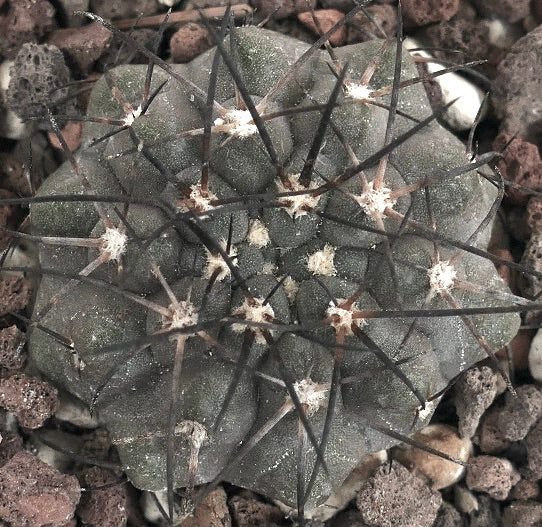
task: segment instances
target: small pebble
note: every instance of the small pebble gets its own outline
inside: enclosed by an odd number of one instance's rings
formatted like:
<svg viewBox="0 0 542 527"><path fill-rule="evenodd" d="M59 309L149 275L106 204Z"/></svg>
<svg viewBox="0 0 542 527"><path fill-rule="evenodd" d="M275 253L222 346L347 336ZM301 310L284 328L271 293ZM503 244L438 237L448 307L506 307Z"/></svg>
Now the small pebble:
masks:
<svg viewBox="0 0 542 527"><path fill-rule="evenodd" d="M14 62L10 60L5 60L0 65L0 137L2 137L15 140L24 138L29 132L30 126L19 118L15 112L10 109L5 107L5 96L8 89L11 76L10 73L11 67L13 66Z"/></svg>
<svg viewBox="0 0 542 527"><path fill-rule="evenodd" d="M472 2L479 12L484 16L491 18L502 18L511 23L518 22L530 13L530 0L472 0Z"/></svg>
<svg viewBox="0 0 542 527"><path fill-rule="evenodd" d="M537 146L519 137L513 137L513 134L501 133L496 138L493 143L494 150L500 152L506 147L503 153L503 157L497 161L497 167L505 179L528 189L538 190L542 190L542 161ZM527 192L509 186L506 191L506 195L507 199L516 204L524 205L528 200L530 196Z"/></svg>
<svg viewBox="0 0 542 527"><path fill-rule="evenodd" d="M511 441L505 439L502 434L500 419L501 419L499 408L492 408L482 417L478 433L478 443L482 452L489 454L497 453L503 451L511 445Z"/></svg>
<svg viewBox="0 0 542 527"><path fill-rule="evenodd" d="M498 117L502 117L504 121L501 125L501 131L506 132L510 135L517 134L525 140L537 144L540 132L540 115L542 115L542 99L540 95L540 78L542 78L542 61L540 61L540 50L542 46L542 24L518 40L510 49L499 65L494 87L492 91L492 99Z"/></svg>
<svg viewBox="0 0 542 527"><path fill-rule="evenodd" d="M247 490L245 490L235 495L228 500L228 504L234 521L237 527L249 527L259 525L266 525L280 524L284 517L280 510L277 506L266 503L259 499L257 495Z"/></svg>
<svg viewBox="0 0 542 527"><path fill-rule="evenodd" d="M73 518L76 505L80 499L81 491L76 477L65 475L50 467L28 452L20 451L11 458L0 470L0 518L14 526L38 527L43 526L54 527L64 525Z"/></svg>
<svg viewBox="0 0 542 527"><path fill-rule="evenodd" d="M485 26L488 31L488 40L491 45L501 49L509 49L517 40L523 36L523 33L519 27L499 18L492 18L490 19L485 19L481 21L481 25Z"/></svg>
<svg viewBox="0 0 542 527"><path fill-rule="evenodd" d="M521 259L520 263L528 268L538 272L542 272L542 233L533 233L526 246ZM542 290L542 279L532 275L521 275L519 278L519 288L524 297L531 298L536 297ZM539 316L539 313L534 312L532 316Z"/></svg>
<svg viewBox="0 0 542 527"><path fill-rule="evenodd" d="M92 69L95 63L106 51L109 47L112 41L112 33L98 22L94 22L77 28L58 29L51 34L46 42L59 48L69 60L71 64L76 66L80 74L88 74Z"/></svg>
<svg viewBox="0 0 542 527"><path fill-rule="evenodd" d="M467 469L466 480L467 487L471 490L488 493L494 499L500 501L505 500L508 496L511 489L521 478L518 472L509 460L492 456L486 456L482 455L471 458Z"/></svg>
<svg viewBox="0 0 542 527"><path fill-rule="evenodd" d="M178 63L184 63L188 62L211 47L213 43L212 39L207 29L196 23L190 22L178 29L172 36L170 40L170 55L173 62Z"/></svg>
<svg viewBox="0 0 542 527"><path fill-rule="evenodd" d="M98 427L99 423L96 415L91 415L86 405L78 399L67 392L61 391L59 399L59 407L55 414L55 419L68 422L78 427L83 428L92 429Z"/></svg>
<svg viewBox="0 0 542 527"><path fill-rule="evenodd" d="M395 462L391 467L387 466L380 467L374 476L362 487L356 500L356 504L362 515L364 521L369 525L374 525L380 527L432 527L442 502L441 494L437 491L432 491L421 478L415 476L399 463Z"/></svg>
<svg viewBox="0 0 542 527"><path fill-rule="evenodd" d="M542 415L542 394L538 388L533 385L522 385L516 388L517 395L515 396L509 392L506 393L504 406L500 411L500 426L502 431L502 435L506 440L513 441L518 441L524 439L530 429Z"/></svg>
<svg viewBox="0 0 542 527"><path fill-rule="evenodd" d="M106 19L131 18L136 18L134 17L156 14L157 10L157 4L156 0L138 0L122 1L100 0L90 0L90 11Z"/></svg>
<svg viewBox="0 0 542 527"><path fill-rule="evenodd" d="M534 501L515 501L504 509L502 527L539 527L542 522L542 504Z"/></svg>
<svg viewBox="0 0 542 527"><path fill-rule="evenodd" d="M333 9L322 9L314 11L314 15L321 29L319 29L315 21L311 12L304 12L297 15L299 21L312 31L318 35L325 33L337 24L344 16L343 12ZM343 25L330 37L329 41L332 46L339 46L343 45L346 39L347 27Z"/></svg>
<svg viewBox="0 0 542 527"><path fill-rule="evenodd" d="M475 433L482 415L493 402L497 394L498 375L490 368L486 366L471 368L461 376L455 387L455 395L454 402L459 420L458 429L460 438L471 438Z"/></svg>
<svg viewBox="0 0 542 527"><path fill-rule="evenodd" d="M457 101L442 114L442 118L455 130L460 131L469 130L473 125L481 106L485 96L484 92L471 82L454 72L436 77L433 81L438 84L441 94L441 104L447 104L460 97ZM442 65L429 61L426 65L428 73L434 73L446 69ZM421 44L413 39L407 38L404 45L409 49L422 47ZM416 51L411 54L427 58L432 56L423 51ZM485 115L485 109L482 116Z"/></svg>
<svg viewBox="0 0 542 527"><path fill-rule="evenodd" d="M457 13L459 6L459 0L403 0L403 12L406 19L415 26L424 26L428 24L450 19Z"/></svg>
<svg viewBox="0 0 542 527"><path fill-rule="evenodd" d="M41 427L45 421L55 412L58 407L58 393L56 389L48 383L22 373L18 373L4 379L0 379L0 405L15 414L21 426L33 429Z"/></svg>
<svg viewBox="0 0 542 527"><path fill-rule="evenodd" d="M392 37L396 35L397 18L397 12L396 7L389 5L380 5L371 5L366 8L367 12L372 15L373 20L369 19L364 12L358 12L348 24L348 43L354 43L372 40L374 36L381 38L381 33L375 25L375 21L378 26L388 37Z"/></svg>
<svg viewBox="0 0 542 527"><path fill-rule="evenodd" d="M251 2L255 9L255 15L256 14L263 18L271 15L275 19L285 18L295 13L299 13L305 11L309 11L310 7L315 8L316 6L317 0L310 0L310 3L305 0L253 0Z"/></svg>
<svg viewBox="0 0 542 527"><path fill-rule="evenodd" d="M24 333L18 329L17 325L13 325L0 330L0 368L4 368L8 370L17 370L22 368L26 360L26 354L24 351Z"/></svg>
<svg viewBox="0 0 542 527"><path fill-rule="evenodd" d="M539 420L537 424L533 428L527 435L524 442L527 452L527 466L533 478L537 480L542 478L542 420Z"/></svg>
<svg viewBox="0 0 542 527"><path fill-rule="evenodd" d="M542 329L539 329L535 335L532 341L530 346L528 360L530 373L533 378L538 381L542 381Z"/></svg>
<svg viewBox="0 0 542 527"><path fill-rule="evenodd" d="M516 500L524 500L537 499L540 494L540 490L539 486L537 482L526 479L521 479L513 488L510 494L510 498Z"/></svg>
<svg viewBox="0 0 542 527"><path fill-rule="evenodd" d="M465 472L465 466L447 460L414 447L406 446L394 450L396 458L414 474L427 480L433 490L437 490L449 487L461 479ZM468 438L462 439L458 436L455 428L441 424L433 424L425 427L413 436L414 440L466 463L472 452L472 443Z"/></svg>

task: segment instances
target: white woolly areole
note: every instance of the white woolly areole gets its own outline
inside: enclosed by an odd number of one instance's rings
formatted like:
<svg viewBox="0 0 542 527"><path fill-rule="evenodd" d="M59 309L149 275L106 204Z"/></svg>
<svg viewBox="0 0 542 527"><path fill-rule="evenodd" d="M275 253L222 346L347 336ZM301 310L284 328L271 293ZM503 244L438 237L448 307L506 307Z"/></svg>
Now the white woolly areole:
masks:
<svg viewBox="0 0 542 527"><path fill-rule="evenodd" d="M285 292L290 302L294 302L298 292L299 288L299 283L294 280L291 276L287 276L284 280L282 284Z"/></svg>
<svg viewBox="0 0 542 527"><path fill-rule="evenodd" d="M262 248L270 243L269 233L266 227L260 219L255 219L250 222L249 229L247 235L247 240L250 245L258 248Z"/></svg>
<svg viewBox="0 0 542 527"><path fill-rule="evenodd" d="M352 194L352 196L366 214L373 217L382 215L387 207L392 208L396 203L397 199L391 199L391 189L384 187L378 189L374 189L373 182L369 182L369 189L359 195Z"/></svg>
<svg viewBox="0 0 542 527"><path fill-rule="evenodd" d="M257 131L257 127L252 122L252 117L249 111L247 110L232 109L227 112L224 118L217 118L214 122L215 126L223 128L225 132L234 137L245 138L254 135Z"/></svg>
<svg viewBox="0 0 542 527"><path fill-rule="evenodd" d="M308 214L309 214L310 210L316 207L322 195L315 196L308 194L299 194L301 195L284 196L277 199L283 209L287 212L290 217L294 218ZM283 182L279 181L277 185L279 192L305 191L318 188L318 186L314 181L310 181L309 185L306 187L299 182L299 178L300 174L297 174L288 176L288 180L291 186L285 186Z"/></svg>
<svg viewBox="0 0 542 527"><path fill-rule="evenodd" d="M204 278L209 279L214 273L217 269L221 269L216 278L217 281L222 281L231 274L231 270L224 260L220 253L214 254L207 250L207 265L204 272ZM237 254L237 251L232 246L228 255L230 258L234 258ZM220 246L225 250L226 248L226 242L222 241Z"/></svg>
<svg viewBox="0 0 542 527"><path fill-rule="evenodd" d="M264 298L245 298L243 303L231 313L235 316L238 316L244 320L257 323L269 323L273 321L274 317L274 311L270 304L268 303L264 305ZM260 329L252 326L250 328L255 334L255 342L262 344L267 343ZM238 333L244 332L247 327L245 324L232 324L232 330Z"/></svg>
<svg viewBox="0 0 542 527"><path fill-rule="evenodd" d="M125 233L116 228L106 228L105 233L100 238L102 241L102 245L101 250L102 254L108 253L108 261L118 261L123 254L125 253L128 239Z"/></svg>
<svg viewBox="0 0 542 527"><path fill-rule="evenodd" d="M198 312L193 304L190 301L187 300L178 302L178 306L170 304L168 308L169 314L163 317L163 327L169 329L176 329L194 326L198 320Z"/></svg>
<svg viewBox="0 0 542 527"><path fill-rule="evenodd" d="M293 386L301 404L306 406L306 412L308 416L314 415L318 410L320 408L326 405L327 399L326 394L328 388L311 380L309 377L295 382Z"/></svg>
<svg viewBox="0 0 542 527"><path fill-rule="evenodd" d="M320 250L307 257L307 267L310 272L315 275L330 276L335 276L337 272L334 263L334 258L336 249L327 243L322 250Z"/></svg>
<svg viewBox="0 0 542 527"><path fill-rule="evenodd" d="M203 193L200 183L189 186L190 192L189 196L179 200L178 208L182 211L185 212L189 210L199 212L211 210L215 207L210 203L218 198L209 190ZM201 218L207 217L209 216L201 216Z"/></svg>
<svg viewBox="0 0 542 527"><path fill-rule="evenodd" d="M138 108L134 110L127 113L123 120L122 120L125 126L132 126L136 118L137 118L141 115L142 111L142 109L141 104Z"/></svg>
<svg viewBox="0 0 542 527"><path fill-rule="evenodd" d="M196 421L190 420L184 420L175 426L174 430L174 434L178 436L181 435L186 437L192 444L196 448L200 448L206 439L207 441L208 435L206 429L203 425Z"/></svg>
<svg viewBox="0 0 542 527"><path fill-rule="evenodd" d="M364 101L370 99L371 99L370 95L372 91L368 86L353 82L348 82L345 87L346 96L356 100Z"/></svg>
<svg viewBox="0 0 542 527"><path fill-rule="evenodd" d="M354 312L359 311L359 306L355 302L348 310L339 306L343 305L346 301L346 299L337 299L338 306L331 301L330 301L328 309L326 311L326 317L331 317L330 326L334 328L338 333L341 328L345 328L345 336L352 336L353 332L351 327L353 323L360 328L364 327L367 323L365 319L361 318L353 318Z"/></svg>
<svg viewBox="0 0 542 527"><path fill-rule="evenodd" d="M440 294L444 292L448 292L453 288L455 279L457 275L455 268L447 261L441 261L430 268L427 272L430 284L431 292Z"/></svg>

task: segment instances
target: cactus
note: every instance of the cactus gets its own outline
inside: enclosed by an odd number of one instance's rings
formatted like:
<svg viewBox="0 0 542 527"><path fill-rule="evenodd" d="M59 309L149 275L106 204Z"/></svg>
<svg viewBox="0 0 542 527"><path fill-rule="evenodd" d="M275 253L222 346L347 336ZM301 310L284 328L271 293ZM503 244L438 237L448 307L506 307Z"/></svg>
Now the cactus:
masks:
<svg viewBox="0 0 542 527"><path fill-rule="evenodd" d="M35 303L30 347L33 362L42 374L92 407L110 433L128 477L136 487L152 491L186 487L225 480L302 508L322 502L364 455L388 447L428 422L440 394L457 374L509 342L519 327L513 298L485 255L498 190L476 171L489 159L470 160L461 142L436 122L420 83L402 82L418 75L409 54L381 40L335 49L333 59L315 47L264 29L245 27L217 37L218 46L186 65L155 64L149 85L146 66L130 65L114 68L95 84L88 106L82 149L45 180L31 204L32 231L40 242L41 282ZM513 305L509 312L491 309Z"/></svg>

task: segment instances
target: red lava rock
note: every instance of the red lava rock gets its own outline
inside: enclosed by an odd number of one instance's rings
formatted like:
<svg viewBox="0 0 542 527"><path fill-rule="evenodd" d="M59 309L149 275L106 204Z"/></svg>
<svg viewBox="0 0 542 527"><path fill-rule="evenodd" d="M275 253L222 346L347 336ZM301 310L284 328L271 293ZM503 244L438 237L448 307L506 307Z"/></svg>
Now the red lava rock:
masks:
<svg viewBox="0 0 542 527"><path fill-rule="evenodd" d="M517 134L527 141L538 143L542 129L542 99L540 95L540 78L542 78L542 62L540 58L540 50L542 46L542 24L515 42L499 65L492 95L492 99L497 116L504 119L500 129L510 135Z"/></svg>
<svg viewBox="0 0 542 527"><path fill-rule="evenodd" d="M18 276L8 276L0 281L0 317L4 316L10 311L19 311L25 308L30 300L31 292L31 285L28 279Z"/></svg>
<svg viewBox="0 0 542 527"><path fill-rule="evenodd" d="M482 366L473 368L464 373L454 387L455 391L455 395L454 402L459 420L458 427L459 436L463 438L471 438L475 433L481 417L493 402L497 393L498 379L498 375L490 368L486 366Z"/></svg>
<svg viewBox="0 0 542 527"><path fill-rule="evenodd" d="M283 515L278 507L261 501L257 498L255 494L249 491L244 491L233 496L228 502L230 510L232 514L232 518L238 527L249 527L253 526L264 525L272 527L273 525L280 524L283 520Z"/></svg>
<svg viewBox="0 0 542 527"><path fill-rule="evenodd" d="M15 414L21 426L33 429L38 428L58 409L59 403L57 390L48 383L21 373L17 373L5 379L0 379L0 405Z"/></svg>
<svg viewBox="0 0 542 527"><path fill-rule="evenodd" d="M512 23L518 22L530 14L530 4L531 0L472 0L472 2L479 12L482 15L489 18L500 18Z"/></svg>
<svg viewBox="0 0 542 527"><path fill-rule="evenodd" d="M120 479L114 473L100 467L92 467L84 471L82 478L85 486L92 490L83 494L77 509L77 515L85 524L103 527L125 527L127 523L127 495L124 483L113 485Z"/></svg>
<svg viewBox="0 0 542 527"><path fill-rule="evenodd" d="M49 1L45 0L11 0L9 3L9 9L6 15L0 19L0 54L9 59L14 59L21 45L27 42L35 42L44 35L55 27L54 17L55 13L55 9Z"/></svg>
<svg viewBox="0 0 542 527"><path fill-rule="evenodd" d="M12 221L16 214L16 209L14 205L0 204L0 226L12 229L14 226ZM9 234L8 234L0 230L0 251L6 248L9 242L10 238ZM18 196L5 189L0 188L0 199L14 198Z"/></svg>
<svg viewBox="0 0 542 527"><path fill-rule="evenodd" d="M318 22L319 28L317 26L313 17L312 13L308 12L299 13L297 16L299 21L312 31L319 35L327 32L343 18L343 13L334 9L321 9L314 12L314 16ZM332 46L340 46L344 44L346 37L347 29L345 25L343 25L330 37L329 41Z"/></svg>
<svg viewBox="0 0 542 527"><path fill-rule="evenodd" d="M353 43L366 41L373 39L372 35L381 36L380 32L373 22L362 12L358 12L348 24L348 43ZM370 5L366 10L370 13L377 24L388 37L392 37L396 35L397 16L397 12L395 7L391 5Z"/></svg>
<svg viewBox="0 0 542 527"><path fill-rule="evenodd" d="M542 419L535 426L527 435L524 442L527 450L527 465L532 477L529 479L535 479L537 480L542 478Z"/></svg>
<svg viewBox="0 0 542 527"><path fill-rule="evenodd" d="M503 437L501 428L500 427L500 414L498 408L493 408L486 412L482 418L478 432L478 443L482 452L489 454L497 453L503 451L511 445L511 441L507 440Z"/></svg>
<svg viewBox="0 0 542 527"><path fill-rule="evenodd" d="M226 501L227 499L226 493L222 487L217 487L202 501L196 509L193 516L186 518L182 523L182 527L199 527L203 526L214 527L231 527L231 520Z"/></svg>
<svg viewBox="0 0 542 527"><path fill-rule="evenodd" d="M65 55L71 64L76 65L80 73L85 74L90 72L95 62L110 46L112 39L112 33L97 22L96 22L76 28L58 29L49 36L47 43L58 47Z"/></svg>
<svg viewBox="0 0 542 527"><path fill-rule="evenodd" d="M314 9L316 6L317 0L310 0L310 7L307 0L252 0L252 4L259 14L260 16L265 17L271 15L276 19L285 18L295 13L298 13L310 10L311 5Z"/></svg>
<svg viewBox="0 0 542 527"><path fill-rule="evenodd" d="M22 368L26 359L26 355L23 350L24 338L24 333L19 330L15 324L11 326L0 330L0 367L10 370L17 370Z"/></svg>
<svg viewBox="0 0 542 527"><path fill-rule="evenodd" d="M23 438L15 432L5 431L1 431L0 452L0 468L4 465L18 452L24 450L23 443Z"/></svg>
<svg viewBox="0 0 542 527"><path fill-rule="evenodd" d="M90 11L102 17L107 19L130 18L134 18L140 15L144 16L154 14L158 11L156 0L137 0L123 1L101 0L90 0Z"/></svg>
<svg viewBox="0 0 542 527"><path fill-rule="evenodd" d="M0 179L3 185L11 190L23 195L27 195L29 192L28 182L24 174L23 164L19 158L10 152L0 152Z"/></svg>
<svg viewBox="0 0 542 527"><path fill-rule="evenodd" d="M526 479L521 479L513 488L510 494L510 497L515 500L524 500L537 499L540 494L540 489L537 482Z"/></svg>
<svg viewBox="0 0 542 527"><path fill-rule="evenodd" d="M490 48L489 41L489 28L478 21L459 17L455 17L449 21L443 21L438 24L429 26L422 30L422 35L429 46L440 48L446 48L464 52L469 59L473 59L486 58ZM434 53L437 58L449 58L449 54L436 50Z"/></svg>
<svg viewBox="0 0 542 527"><path fill-rule="evenodd" d="M510 392L506 393L505 405L500 411L501 428L502 436L506 439L512 441L518 441L524 439L530 429L542 415L542 394L538 388L533 385L523 385L516 388L517 395L513 396Z"/></svg>
<svg viewBox="0 0 542 527"><path fill-rule="evenodd" d="M25 451L21 451L14 455L0 470L0 517L10 523L12 527L58 527L63 526L72 518L81 493L79 483L75 477L66 475L47 465L31 454Z"/></svg>
<svg viewBox="0 0 542 527"><path fill-rule="evenodd" d="M526 221L529 229L533 232L542 234L542 196L532 196L529 200L527 206L526 217Z"/></svg>
<svg viewBox="0 0 542 527"><path fill-rule="evenodd" d="M212 39L207 29L195 23L191 22L183 26L174 33L170 40L170 56L174 63L183 63L188 62L211 47L213 43Z"/></svg>
<svg viewBox="0 0 542 527"><path fill-rule="evenodd" d="M393 463L390 469L388 465L380 467L361 489L357 498L356 504L365 522L370 525L377 525L381 527L432 527L442 502L441 494L437 491L432 491L423 480L415 476L399 463Z"/></svg>
<svg viewBox="0 0 542 527"><path fill-rule="evenodd" d="M364 522L360 512L351 510L347 510L339 513L338 515L334 517L331 525L334 527L367 527L367 524ZM255 524L249 524L252 525L257 525Z"/></svg>
<svg viewBox="0 0 542 527"><path fill-rule="evenodd" d="M495 500L501 501L506 499L511 489L520 479L520 475L509 460L492 456L482 456L473 457L469 462L465 481L467 486L470 490L478 491L487 493Z"/></svg>
<svg viewBox="0 0 542 527"><path fill-rule="evenodd" d="M537 527L541 525L542 519L542 504L538 502L530 501L521 502L520 500L512 503L504 509L502 521L502 527Z"/></svg>
<svg viewBox="0 0 542 527"><path fill-rule="evenodd" d="M69 121L61 130L61 134L70 152L76 151L80 146L82 134L82 123L80 122ZM63 147L59 140L57 135L53 132L48 132L48 138L51 145L55 148L63 150Z"/></svg>
<svg viewBox="0 0 542 527"><path fill-rule="evenodd" d="M463 525L461 514L457 510L456 508L449 503L445 501L443 501L442 505L438 512L437 518L433 527L458 527Z"/></svg>
<svg viewBox="0 0 542 527"><path fill-rule="evenodd" d="M442 20L448 20L454 16L457 12L459 7L459 0L403 0L403 12L408 21L417 26L424 26L431 23L438 22Z"/></svg>
<svg viewBox="0 0 542 527"><path fill-rule="evenodd" d="M503 158L498 161L497 165L503 176L507 180L527 188L539 191L542 190L542 163L537 146L524 140L519 137L515 138L510 142L512 136L506 133L502 133L497 136L493 144L493 148L497 151L501 151L507 144L507 149L503 152ZM526 204L530 196L524 191L511 187L507 187L506 194L511 201L517 204Z"/></svg>
<svg viewBox="0 0 542 527"><path fill-rule="evenodd" d="M538 272L542 272L542 234L533 233L526 246L520 262L524 266ZM542 279L531 275L519 275L519 284L521 293L528 298L535 297L542 289ZM538 316L539 314L535 312L532 316Z"/></svg>

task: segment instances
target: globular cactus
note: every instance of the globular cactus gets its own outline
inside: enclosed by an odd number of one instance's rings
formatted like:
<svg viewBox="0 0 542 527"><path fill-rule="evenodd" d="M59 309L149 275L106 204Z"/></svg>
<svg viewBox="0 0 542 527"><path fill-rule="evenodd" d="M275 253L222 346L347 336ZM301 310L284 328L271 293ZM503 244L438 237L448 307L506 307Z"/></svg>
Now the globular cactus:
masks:
<svg viewBox="0 0 542 527"><path fill-rule="evenodd" d="M491 231L490 213L498 189L475 170L484 164L466 157L463 145L434 120L421 83L402 82L418 76L406 50L396 61L396 45L377 41L341 47L333 56L294 39L255 27L236 29L215 48L186 65L156 64L148 86L145 66L120 66L95 83L88 106L82 149L44 182L31 206L32 233L40 237L41 280L33 316L35 328L30 343L33 362L46 377L92 406L110 433L128 477L141 490L189 487L222 479L292 504L311 506L324 500L364 455L390 446L428 422L440 393L457 374L507 343L518 329L519 319L515 313L492 313L490 309L515 302L489 260L482 256Z"/></svg>

